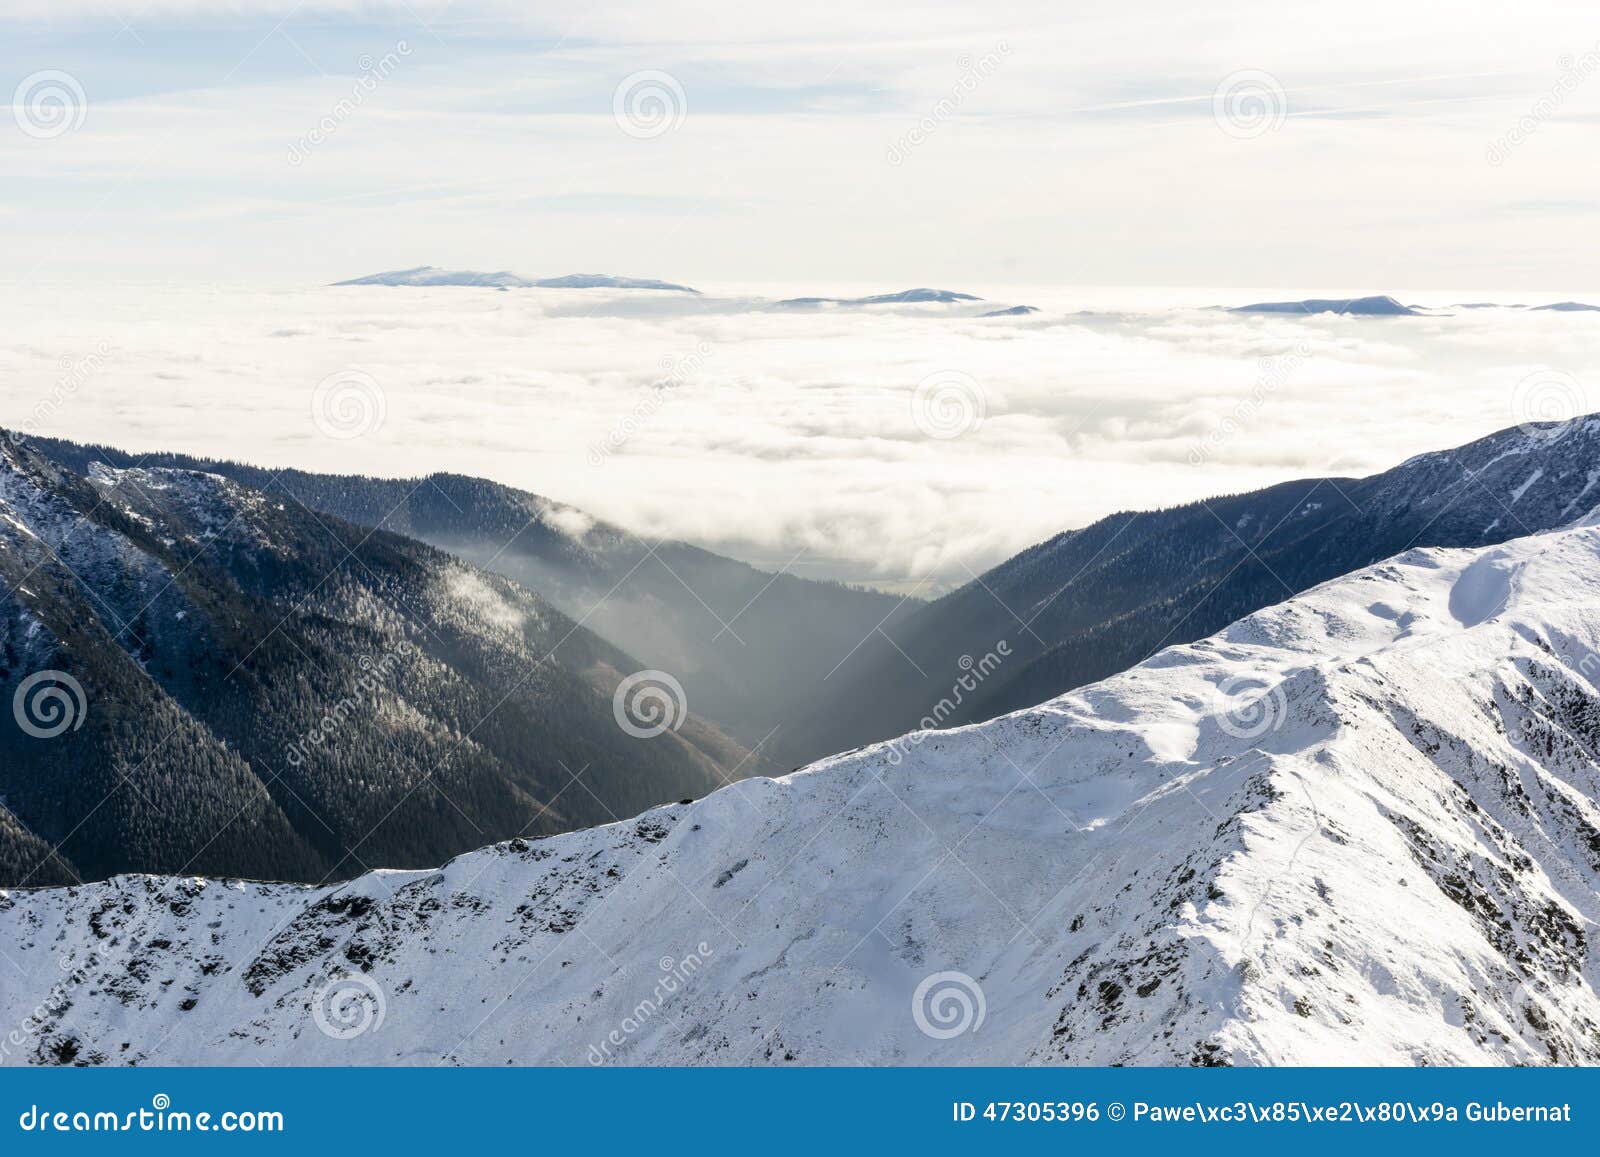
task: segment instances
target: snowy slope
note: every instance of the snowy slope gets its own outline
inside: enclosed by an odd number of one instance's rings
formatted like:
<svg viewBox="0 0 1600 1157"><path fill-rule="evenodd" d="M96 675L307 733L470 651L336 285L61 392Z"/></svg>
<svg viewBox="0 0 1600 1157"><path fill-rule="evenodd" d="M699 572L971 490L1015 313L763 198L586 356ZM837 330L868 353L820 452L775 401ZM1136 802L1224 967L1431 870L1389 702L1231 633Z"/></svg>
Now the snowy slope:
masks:
<svg viewBox="0 0 1600 1157"><path fill-rule="evenodd" d="M487 848L431 872L375 873L335 889L127 877L91 887L12 893L0 902L1 1018L28 1024L35 1059L150 1063L868 1063L1600 1063L1595 933L1600 873L1600 528L1580 527L1475 550L1417 550L1313 590L1111 679L993 722L849 752L782 780L753 780L607 828Z"/></svg>

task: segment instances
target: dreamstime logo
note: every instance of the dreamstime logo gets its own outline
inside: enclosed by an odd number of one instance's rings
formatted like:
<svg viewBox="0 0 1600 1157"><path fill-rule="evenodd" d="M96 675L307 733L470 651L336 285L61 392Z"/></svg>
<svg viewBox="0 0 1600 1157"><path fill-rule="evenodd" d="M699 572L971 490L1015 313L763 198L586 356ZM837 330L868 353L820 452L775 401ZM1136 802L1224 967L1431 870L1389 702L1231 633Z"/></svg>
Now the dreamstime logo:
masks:
<svg viewBox="0 0 1600 1157"><path fill-rule="evenodd" d="M682 85L669 73L658 70L645 70L630 74L620 82L614 92L612 107L615 122L625 134L636 139L652 139L677 129L687 116L687 97Z"/></svg>
<svg viewBox="0 0 1600 1157"><path fill-rule="evenodd" d="M601 1042L589 1045L588 1058L591 1065L599 1066L613 1059L613 1053L650 1022L672 996L685 989L694 976L714 954L714 947L703 941L679 960L663 955L657 963L661 974L652 988L651 995L640 1000Z"/></svg>
<svg viewBox="0 0 1600 1157"><path fill-rule="evenodd" d="M1513 389L1511 403L1513 417L1524 434L1550 441L1558 440L1571 430L1570 420L1589 412L1587 392L1582 383L1572 374L1562 370L1545 367L1523 377Z"/></svg>
<svg viewBox="0 0 1600 1157"><path fill-rule="evenodd" d="M1557 114L1571 94L1600 68L1600 44L1578 57L1566 53L1557 59L1557 80L1548 91L1540 95L1508 131L1491 140L1486 150L1486 160L1492 167L1503 165L1514 150L1526 142L1543 124Z"/></svg>
<svg viewBox="0 0 1600 1157"><path fill-rule="evenodd" d="M18 126L24 134L36 139L51 139L62 136L80 127L86 119L88 102L84 89L74 76L61 70L44 70L30 74L19 83L12 98L12 112Z"/></svg>
<svg viewBox="0 0 1600 1157"><path fill-rule="evenodd" d="M914 749L945 724L977 689L1012 653L1008 640L1000 640L993 649L976 661L969 655L962 655L956 663L962 673L954 682L948 694L937 703L919 722L919 729L890 741L888 745L888 762L897 767L904 759L908 749Z"/></svg>
<svg viewBox="0 0 1600 1157"><path fill-rule="evenodd" d="M1207 435L1192 445L1188 457L1189 464L1202 465L1256 417L1269 397L1277 393L1312 354L1310 342L1301 340L1289 354L1260 358L1258 377L1249 395L1235 403L1231 409Z"/></svg>
<svg viewBox="0 0 1600 1157"><path fill-rule="evenodd" d="M653 738L666 732L678 730L687 716L686 694L680 682L668 672L648 668L628 676L619 683L613 696L613 713L618 726L629 735L641 739Z"/></svg>
<svg viewBox="0 0 1600 1157"><path fill-rule="evenodd" d="M13 695L13 715L20 729L33 738L50 739L80 728L87 713L87 699L83 688L76 678L66 672L52 669L34 673L21 682Z"/></svg>
<svg viewBox="0 0 1600 1157"><path fill-rule="evenodd" d="M321 986L312 997L313 1020L324 1035L337 1040L350 1039L381 1028L386 1014L386 999L382 989L367 976L351 973L342 973Z"/></svg>
<svg viewBox="0 0 1600 1157"><path fill-rule="evenodd" d="M1556 657L1567 671L1575 674L1588 683L1588 687L1578 687L1578 693L1586 698L1592 694L1592 689L1600 684L1600 653L1585 648L1574 659L1572 655L1563 651L1556 653ZM1524 704L1526 710L1522 713L1517 731L1523 744L1531 744L1541 748L1547 747L1552 724L1546 721L1547 713L1536 713L1530 704Z"/></svg>
<svg viewBox="0 0 1600 1157"><path fill-rule="evenodd" d="M1554 992L1541 992L1533 986L1531 979L1518 976L1507 992L1503 1007L1510 1010L1509 1024L1519 1036L1532 1035L1542 1046L1551 1031L1553 1020L1558 1018L1561 1009ZM1524 1026L1533 1031L1527 1033Z"/></svg>
<svg viewBox="0 0 1600 1157"><path fill-rule="evenodd" d="M637 403L628 415L614 424L604 439L590 445L588 459L591 466L600 466L656 414L679 387L701 370L713 351L711 344L701 339L690 355L663 358L662 366L665 376L653 384L644 398Z"/></svg>
<svg viewBox="0 0 1600 1157"><path fill-rule="evenodd" d="M90 378L101 371L112 352L108 343L101 340L89 354L76 358L66 355L62 356L59 363L61 373L49 395L34 406L29 416L9 432L9 439L16 445L21 445L27 436L46 423L74 396Z"/></svg>
<svg viewBox="0 0 1600 1157"><path fill-rule="evenodd" d="M312 150L324 143L360 108L371 94L398 69L401 58L408 57L412 52L407 41L400 39L392 50L376 61L370 54L362 54L357 63L360 71L349 96L341 99L320 119L314 127L291 144L287 159L292 166L300 166Z"/></svg>
<svg viewBox="0 0 1600 1157"><path fill-rule="evenodd" d="M978 1031L986 1016L986 1000L980 985L974 978L960 971L944 971L932 974L920 982L912 996L912 1014L917 1027L928 1037L939 1040L951 1039L964 1033Z"/></svg>
<svg viewBox="0 0 1600 1157"><path fill-rule="evenodd" d="M1215 689L1220 728L1229 735L1239 739L1254 740L1269 732L1281 729L1287 718L1287 701L1281 682L1269 686L1265 680L1253 675L1240 675L1223 680Z"/></svg>
<svg viewBox="0 0 1600 1157"><path fill-rule="evenodd" d="M89 978L88 965L74 965L72 957L64 954L57 957L55 966L64 975L54 983L46 994L19 1026L0 1039L0 1064L10 1061L13 1048L19 1049L61 1016L73 1004L73 992Z"/></svg>
<svg viewBox="0 0 1600 1157"><path fill-rule="evenodd" d="M991 51L976 59L966 54L957 59L958 76L948 95L942 97L909 129L898 137L887 150L886 159L891 166L900 166L913 150L925 142L947 121L957 114L970 94L976 91L983 82L995 73L1012 50L1007 42L999 41Z"/></svg>
<svg viewBox="0 0 1600 1157"><path fill-rule="evenodd" d="M1288 102L1286 92L1275 76L1262 70L1247 69L1234 72L1223 78L1213 93L1212 112L1215 123L1227 135L1236 139L1253 139L1274 131L1282 125L1287 115Z"/></svg>
<svg viewBox="0 0 1600 1157"><path fill-rule="evenodd" d="M970 375L956 370L940 370L923 378L914 391L911 403L912 417L917 427L925 434L935 439L948 440L979 430L987 415L987 398L981 385Z"/></svg>
<svg viewBox="0 0 1600 1157"><path fill-rule="evenodd" d="M333 704L318 723L289 745L286 757L288 763L295 767L304 766L311 757L311 749L320 747L330 735L343 729L357 712L374 709L378 705L380 689L393 679L403 660L421 655L419 649L408 641L402 641L377 659L364 655L356 661L361 674L352 681L348 693Z"/></svg>
<svg viewBox="0 0 1600 1157"><path fill-rule="evenodd" d="M328 437L343 440L355 439L378 430L386 419L386 398L381 386L371 374L353 367L347 367L323 378L315 387L312 400L312 417L319 430Z"/></svg>

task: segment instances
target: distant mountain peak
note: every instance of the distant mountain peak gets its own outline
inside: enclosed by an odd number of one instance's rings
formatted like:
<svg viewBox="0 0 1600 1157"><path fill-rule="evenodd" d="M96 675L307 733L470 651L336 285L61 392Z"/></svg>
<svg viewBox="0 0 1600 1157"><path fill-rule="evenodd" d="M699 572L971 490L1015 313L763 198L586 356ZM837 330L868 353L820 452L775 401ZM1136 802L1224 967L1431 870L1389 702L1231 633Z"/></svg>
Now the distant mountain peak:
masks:
<svg viewBox="0 0 1600 1157"><path fill-rule="evenodd" d="M487 288L554 288L577 289L607 288L657 290L698 294L698 290L679 284L653 279L632 278L605 274L573 274L540 279L528 279L509 271L486 272L449 270L432 266L420 266L408 269L382 272L334 283L335 287L364 286L428 287L452 286Z"/></svg>
<svg viewBox="0 0 1600 1157"><path fill-rule="evenodd" d="M679 292L698 295L699 291L688 286L659 280L623 277L604 274L580 273L536 280L533 285L544 288L569 288L574 289L607 288L637 289Z"/></svg>
<svg viewBox="0 0 1600 1157"><path fill-rule="evenodd" d="M1293 314L1297 313L1312 314L1330 313L1357 316L1420 316L1424 311L1405 305L1389 295L1374 295L1364 297L1345 299L1307 299L1296 301L1255 303L1231 308L1230 312L1245 313Z"/></svg>
<svg viewBox="0 0 1600 1157"><path fill-rule="evenodd" d="M899 291L854 298L824 297L803 297L780 300L774 304L780 307L806 307L826 305L845 306L866 306L888 304L909 304L974 302L984 300L974 295L947 290L921 287Z"/></svg>
<svg viewBox="0 0 1600 1157"><path fill-rule="evenodd" d="M449 270L426 265L408 269L382 272L334 283L334 287L361 286L391 286L414 287L457 286L496 288L511 287L529 287L533 283L509 271L486 272Z"/></svg>

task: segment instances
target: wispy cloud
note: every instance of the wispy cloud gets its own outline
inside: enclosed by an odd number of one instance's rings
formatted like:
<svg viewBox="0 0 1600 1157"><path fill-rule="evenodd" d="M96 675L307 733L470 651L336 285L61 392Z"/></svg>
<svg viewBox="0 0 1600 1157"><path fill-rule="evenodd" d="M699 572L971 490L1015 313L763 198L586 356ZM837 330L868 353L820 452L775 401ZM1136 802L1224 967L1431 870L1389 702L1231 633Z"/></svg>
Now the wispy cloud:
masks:
<svg viewBox="0 0 1600 1157"><path fill-rule="evenodd" d="M84 114L64 133L0 133L0 233L11 277L211 276L219 259L244 276L310 284L352 269L396 264L397 238L427 238L428 259L462 266L650 266L673 278L1000 279L1087 283L1395 280L1444 285L1490 282L1497 270L1525 284L1557 284L1582 272L1562 213L1487 221L1489 207L1585 180L1584 120L1600 114L1600 86L1582 85L1500 169L1484 174L1484 147L1559 80L1560 62L1594 49L1586 14L1554 4L1456 6L1450 17L1366 0L1315 13L1156 2L1137 22L1042 2L839 5L811 13L763 1L713 13L682 0L643 5L612 0L565 9L484 0L256 0L19 0L0 13L0 97L36 73L65 73L83 90ZM671 132L640 139L619 130L612 104L620 83L639 72L668 75L686 106ZM1217 90L1238 74L1265 77L1275 114L1246 134L1217 123ZM404 64L352 107L352 87L403 40ZM964 68L1004 43L1004 63L953 102ZM938 128L911 151L896 146L928 117ZM312 133L326 138L292 167L285 158ZM252 229L231 230L243 206Z"/></svg>

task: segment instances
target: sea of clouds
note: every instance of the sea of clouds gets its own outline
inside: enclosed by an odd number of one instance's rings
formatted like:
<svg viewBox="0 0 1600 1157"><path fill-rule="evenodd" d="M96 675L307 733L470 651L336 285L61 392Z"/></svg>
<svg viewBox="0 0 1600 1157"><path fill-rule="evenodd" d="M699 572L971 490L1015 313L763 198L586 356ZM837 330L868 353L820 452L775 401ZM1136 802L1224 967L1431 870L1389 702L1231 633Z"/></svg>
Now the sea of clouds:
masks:
<svg viewBox="0 0 1600 1157"><path fill-rule="evenodd" d="M795 292L855 293L861 286L709 287L702 298L651 292L363 288L268 291L222 287L34 290L7 304L12 324L0 339L0 426L143 451L172 450L329 472L409 476L444 470L484 476L564 501L652 540L678 537L770 567L929 594L961 582L1027 545L1121 509L1158 507L1312 474L1360 475L1524 421L1600 409L1600 314L1477 309L1425 317L1247 316L1204 307L1274 297L1273 291L1052 290L957 286L984 294L982 304L783 310L771 302ZM1013 303L1037 306L1035 315L984 318L977 314ZM1480 297L1426 295L1432 307Z"/></svg>

